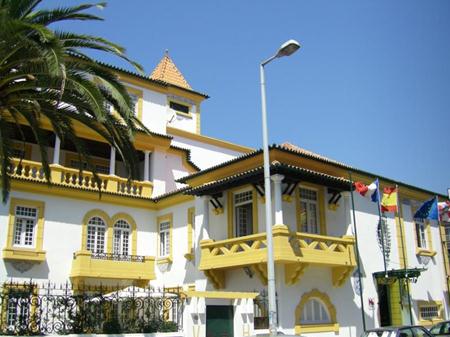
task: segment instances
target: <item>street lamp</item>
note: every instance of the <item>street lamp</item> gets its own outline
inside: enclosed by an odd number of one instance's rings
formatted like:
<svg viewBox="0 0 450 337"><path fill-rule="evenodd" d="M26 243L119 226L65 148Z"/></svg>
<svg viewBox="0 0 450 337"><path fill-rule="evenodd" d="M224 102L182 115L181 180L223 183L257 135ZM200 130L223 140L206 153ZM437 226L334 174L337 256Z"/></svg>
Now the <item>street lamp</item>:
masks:
<svg viewBox="0 0 450 337"><path fill-rule="evenodd" d="M294 40L290 40L281 45L281 46L276 54L260 64L261 97L262 107L262 125L263 141L264 177L265 199L265 209L267 241L267 264L268 286L269 312L269 331L271 336L276 336L277 332L277 309L276 304L274 258L273 253L272 223L271 194L270 171L268 140L266 103L265 84L264 66L273 60L285 56L289 56L300 48L300 44Z"/></svg>

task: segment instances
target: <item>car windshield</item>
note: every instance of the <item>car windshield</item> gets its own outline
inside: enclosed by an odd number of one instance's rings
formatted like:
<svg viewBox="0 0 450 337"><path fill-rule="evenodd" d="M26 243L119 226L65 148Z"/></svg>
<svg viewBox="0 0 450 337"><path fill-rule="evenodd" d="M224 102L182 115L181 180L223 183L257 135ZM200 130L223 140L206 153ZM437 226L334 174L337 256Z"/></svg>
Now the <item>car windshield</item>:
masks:
<svg viewBox="0 0 450 337"><path fill-rule="evenodd" d="M396 332L392 330L381 330L379 331L368 331L361 335L363 336L360 337L394 337L396 336Z"/></svg>

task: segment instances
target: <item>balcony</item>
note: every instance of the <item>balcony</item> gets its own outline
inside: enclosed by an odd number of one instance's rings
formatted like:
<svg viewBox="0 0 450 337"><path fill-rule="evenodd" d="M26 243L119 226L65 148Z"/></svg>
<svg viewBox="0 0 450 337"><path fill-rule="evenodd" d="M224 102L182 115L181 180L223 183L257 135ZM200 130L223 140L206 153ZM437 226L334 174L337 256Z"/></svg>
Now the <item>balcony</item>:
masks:
<svg viewBox="0 0 450 337"><path fill-rule="evenodd" d="M70 168L59 165L50 164L52 185L80 190L91 191L98 192L100 187L101 191L116 195L146 198L151 198L153 187L152 183L148 181L129 181L125 178L120 177L113 175L98 174L99 181L95 180L93 173L89 171L85 171L81 172L77 169ZM27 160L22 160L19 166L20 160L13 158L12 164L9 170L11 177L25 181L42 183L46 183L45 177L41 163Z"/></svg>
<svg viewBox="0 0 450 337"><path fill-rule="evenodd" d="M74 257L70 276L72 283L77 285L82 284L91 279L100 280L125 281L132 281L133 284L143 287L147 285L149 281L156 278L154 269L155 263L155 258L149 256L127 255L121 255L105 253L94 253L84 250L74 252Z"/></svg>
<svg viewBox="0 0 450 337"><path fill-rule="evenodd" d="M283 264L285 269L285 284L292 284L297 283L307 267L312 265L331 268L332 282L334 286L340 286L344 284L356 265L354 253L354 238L350 236L345 236L341 238L304 233L290 233L287 227L282 225L273 226L273 235L274 257L275 263ZM225 275L227 269L249 268L259 277L263 284L267 284L267 249L265 232L221 241L205 240L201 241L201 257L199 269L203 270L205 274L217 289L225 288Z"/></svg>

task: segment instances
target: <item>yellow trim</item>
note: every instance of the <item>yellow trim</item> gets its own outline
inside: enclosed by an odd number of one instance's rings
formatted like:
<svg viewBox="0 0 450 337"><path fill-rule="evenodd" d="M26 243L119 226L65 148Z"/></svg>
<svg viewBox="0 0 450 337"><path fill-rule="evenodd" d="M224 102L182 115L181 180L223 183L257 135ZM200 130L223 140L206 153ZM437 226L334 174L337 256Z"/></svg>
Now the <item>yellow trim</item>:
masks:
<svg viewBox="0 0 450 337"><path fill-rule="evenodd" d="M425 228L425 234L427 243L427 247L425 248L420 247L417 238L418 237L416 220L413 217L414 231L414 235L416 247L416 255L434 257L437 253L437 252L433 250L432 237L431 229L431 225L429 220L423 220L423 221ZM415 213L417 209L417 207L411 206L412 218Z"/></svg>
<svg viewBox="0 0 450 337"><path fill-rule="evenodd" d="M71 283L78 286L84 283L88 279L97 279L124 280L134 281L134 284L141 286L146 286L150 280L156 279L154 268L155 257L145 256L143 262L92 259L92 254L90 251L82 250L75 252L70 275Z"/></svg>
<svg viewBox="0 0 450 337"><path fill-rule="evenodd" d="M8 226L6 247L3 250L3 259L8 260L25 260L37 262L43 262L46 258L46 253L43 249L44 221L45 223L44 213L45 207L45 203L41 201L31 200L27 199L11 198L10 203ZM25 206L32 207L37 209L37 221L35 227L34 247L27 248L14 246L13 242L14 240L15 212L16 206Z"/></svg>
<svg viewBox="0 0 450 337"><path fill-rule="evenodd" d="M178 115L188 118L193 119L192 108L193 105L187 102L175 99L171 97L169 98L168 96L167 101L167 106L177 114ZM170 104L171 102L185 106L187 106L189 109L189 113L184 113L171 108L170 108Z"/></svg>
<svg viewBox="0 0 450 337"><path fill-rule="evenodd" d="M31 160L32 149L32 145L29 143L24 143L17 141L13 141L12 148L20 151L24 150L24 158L21 158L27 160Z"/></svg>
<svg viewBox="0 0 450 337"><path fill-rule="evenodd" d="M418 324L426 326L432 325L437 323L443 321L443 305L442 301L427 301L419 300L418 302L417 300L418 310ZM424 319L421 314L421 309L428 306L437 306L438 308L438 317L435 319Z"/></svg>
<svg viewBox="0 0 450 337"><path fill-rule="evenodd" d="M3 300L0 309L1 313L0 322L0 331L7 331L8 329L7 323L8 303L8 293L12 290L30 290L30 300L28 303L30 307L30 311L28 316L30 322L29 326L34 333L38 332L38 324L36 324L36 309L37 311L39 301L37 297L38 293L38 287L34 284L12 284L4 283L1 294L2 292ZM22 303L25 304L26 302Z"/></svg>
<svg viewBox="0 0 450 337"><path fill-rule="evenodd" d="M326 293L321 292L317 289L314 289L309 292L304 294L296 308L295 313L295 334L299 334L311 332L331 332L329 331L339 332L339 325L336 319L336 310L329 297ZM299 323L300 321L304 306L309 300L314 298L318 299L324 304L327 309L330 319L331 323L323 324L306 324L302 325Z"/></svg>
<svg viewBox="0 0 450 337"><path fill-rule="evenodd" d="M87 228L89 220L93 217L100 217L104 222L106 226L106 237L105 239L107 240L106 245L106 253L111 253L110 246L112 247L112 243L110 243L109 231L110 225L110 219L107 213L102 210L98 209L94 209L89 211L84 215L82 222L82 242L81 249L87 251Z"/></svg>
<svg viewBox="0 0 450 337"><path fill-rule="evenodd" d="M131 227L132 232L131 249L131 255L137 255L137 227L136 223L133 218L128 214L123 212L117 213L111 218L107 213L100 209L94 209L87 212L83 218L82 223L82 242L81 251L87 251L87 228L89 220L93 217L99 217L105 222L106 228L106 253L113 253L113 241L114 225L118 220L122 219L128 222Z"/></svg>
<svg viewBox="0 0 450 337"><path fill-rule="evenodd" d="M313 190L317 192L318 198L317 202L318 206L319 219L320 223L320 235L326 235L327 233L326 219L325 210L325 206L323 186L318 185L310 183L303 182L297 185L295 194L296 196L296 213L297 231L300 232L302 231L301 224L301 219L300 214L301 216L300 201L300 190L301 188Z"/></svg>
<svg viewBox="0 0 450 337"><path fill-rule="evenodd" d="M173 213L170 213L157 217L158 234L157 243L157 264L172 263L173 261ZM163 222L169 222L169 244L170 252L168 256L160 256L160 224Z"/></svg>
<svg viewBox="0 0 450 337"><path fill-rule="evenodd" d="M208 144L231 150L238 152L244 153L248 153L254 151L254 149L249 147L243 146L222 140L215 138L211 137L190 132L176 128L167 126L167 132L168 134L186 138Z"/></svg>
<svg viewBox="0 0 450 337"><path fill-rule="evenodd" d="M216 291L194 291L188 290L186 293L187 297L194 297L214 299L252 299L256 298L259 294L255 292L238 292Z"/></svg>
<svg viewBox="0 0 450 337"><path fill-rule="evenodd" d="M191 261L194 257L193 244L193 232L195 217L195 207L192 207L188 209L187 220L187 251L185 255L184 256L187 260Z"/></svg>
<svg viewBox="0 0 450 337"><path fill-rule="evenodd" d="M196 133L199 134L201 133L201 121L200 108L200 104L196 104Z"/></svg>
<svg viewBox="0 0 450 337"><path fill-rule="evenodd" d="M402 325L402 309L401 305L400 288L400 280L389 285L389 295L391 322L392 325L398 325L396 326Z"/></svg>
<svg viewBox="0 0 450 337"><path fill-rule="evenodd" d="M234 211L234 194L248 191L252 190L252 216L253 224L252 222L253 230L253 234L257 234L259 225L258 216L258 196L255 188L248 185L244 185L228 190L227 195L227 209L228 231L228 239L236 237L234 231L235 225L234 218L235 220Z"/></svg>
<svg viewBox="0 0 450 337"><path fill-rule="evenodd" d="M136 223L132 217L129 214L122 212L114 215L111 219L112 232L113 234L115 223L119 220L125 220L131 227L132 234L132 238L131 255L137 255L137 227Z"/></svg>
<svg viewBox="0 0 450 337"><path fill-rule="evenodd" d="M400 218L399 214L403 214L402 201L402 199L398 198L399 207L399 211L395 214L397 245L398 252L400 263L400 268L404 268L409 265L408 264L408 259L407 250L405 246L406 242L405 228L404 219Z"/></svg>

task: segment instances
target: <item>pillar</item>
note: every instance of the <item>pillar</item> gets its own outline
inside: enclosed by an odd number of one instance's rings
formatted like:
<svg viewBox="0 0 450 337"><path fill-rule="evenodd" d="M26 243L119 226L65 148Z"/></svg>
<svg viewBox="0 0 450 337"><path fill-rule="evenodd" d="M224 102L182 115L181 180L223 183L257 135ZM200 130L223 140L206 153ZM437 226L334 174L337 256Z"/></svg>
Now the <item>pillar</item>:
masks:
<svg viewBox="0 0 450 337"><path fill-rule="evenodd" d="M59 137L55 134L55 143L53 155L53 164L57 164L58 165L60 161L60 148L61 142Z"/></svg>
<svg viewBox="0 0 450 337"><path fill-rule="evenodd" d="M115 175L115 171L116 157L116 151L115 147L111 146L110 157L109 174L111 175Z"/></svg>
<svg viewBox="0 0 450 337"><path fill-rule="evenodd" d="M274 224L284 224L283 218L282 201L282 196L281 185L282 181L284 178L284 176L279 174L275 174L277 175L272 175L271 178L274 183L274 201L275 219Z"/></svg>

